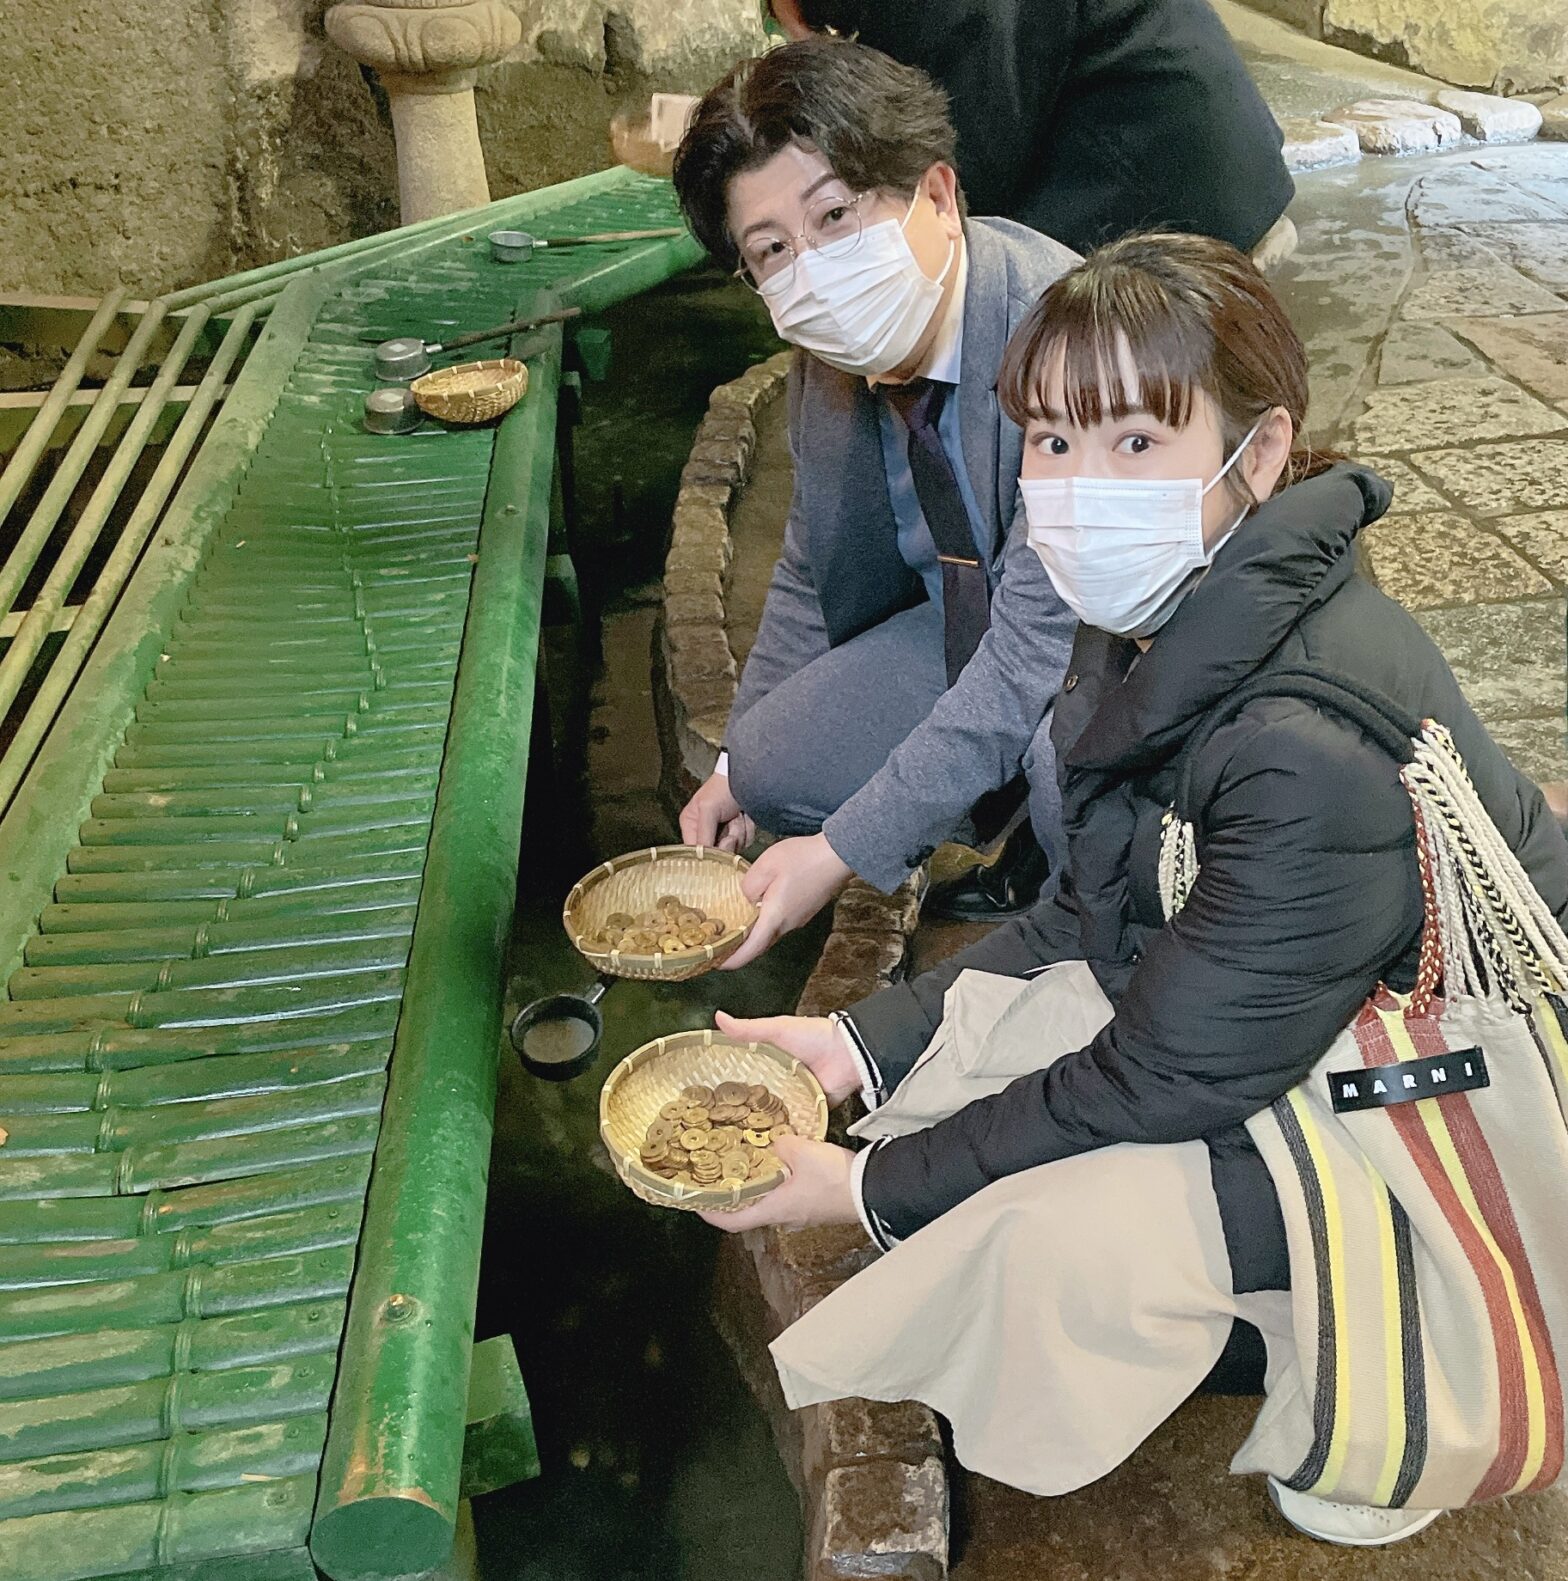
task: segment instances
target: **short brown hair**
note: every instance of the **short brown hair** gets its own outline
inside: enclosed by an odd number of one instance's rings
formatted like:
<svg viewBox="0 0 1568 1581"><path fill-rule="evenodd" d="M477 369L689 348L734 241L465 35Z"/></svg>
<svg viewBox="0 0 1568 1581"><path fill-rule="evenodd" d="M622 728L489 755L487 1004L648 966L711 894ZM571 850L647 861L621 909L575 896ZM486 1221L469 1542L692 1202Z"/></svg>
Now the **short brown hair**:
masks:
<svg viewBox="0 0 1568 1581"><path fill-rule="evenodd" d="M857 43L815 36L740 62L701 99L674 159L673 178L678 199L693 233L715 258L732 268L738 260L727 222L728 187L737 175L765 164L791 142L814 146L851 190L912 194L924 174L936 163L954 163L956 139L945 94L925 73Z"/></svg>
<svg viewBox="0 0 1568 1581"><path fill-rule="evenodd" d="M1308 400L1308 364L1304 346L1280 303L1250 259L1226 242L1177 232L1133 235L1101 247L1047 288L1008 343L998 378L998 397L1005 413L1021 426L1032 418L1065 418L1082 428L1141 409L1179 429L1190 420L1197 391L1209 395L1218 409L1227 456L1266 412L1281 406L1291 419L1296 440L1280 488L1317 473L1341 458L1333 452L1313 450L1304 437ZM1062 360L1065 414L1047 408L1045 382L1059 355ZM1137 390L1125 389L1117 371L1123 337L1140 378Z"/></svg>

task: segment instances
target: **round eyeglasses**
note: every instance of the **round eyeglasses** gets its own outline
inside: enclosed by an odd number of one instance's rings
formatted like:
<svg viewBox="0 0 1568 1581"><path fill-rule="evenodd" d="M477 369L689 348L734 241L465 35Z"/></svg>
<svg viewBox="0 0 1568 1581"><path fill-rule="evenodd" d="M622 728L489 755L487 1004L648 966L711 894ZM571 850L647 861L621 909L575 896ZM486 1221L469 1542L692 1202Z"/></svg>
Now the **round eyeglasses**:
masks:
<svg viewBox="0 0 1568 1581"><path fill-rule="evenodd" d="M844 256L856 250L863 234L860 206L869 193L861 193L851 197L840 193L818 196L807 209L805 225L791 237L773 229L750 234L740 248L741 262L735 276L761 295L774 295L787 289L793 277L800 244L830 257Z"/></svg>

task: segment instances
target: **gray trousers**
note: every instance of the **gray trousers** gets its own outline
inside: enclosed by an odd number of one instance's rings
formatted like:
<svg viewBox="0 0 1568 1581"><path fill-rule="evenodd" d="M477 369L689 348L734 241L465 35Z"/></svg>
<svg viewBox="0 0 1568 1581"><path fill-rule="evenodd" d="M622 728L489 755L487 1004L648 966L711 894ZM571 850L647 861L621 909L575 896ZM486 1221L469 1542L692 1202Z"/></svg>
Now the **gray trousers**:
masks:
<svg viewBox="0 0 1568 1581"><path fill-rule="evenodd" d="M941 612L928 601L900 613L855 638L825 652L764 695L741 716L731 718L726 731L730 788L742 808L763 828L781 837L813 833L876 774L892 751L924 720L947 687ZM1055 763L1047 740L1049 717L1041 724L1022 765L1030 783L1029 812L1036 833L1048 851L1060 849L1060 811L1054 785L1040 786L1032 766L1043 747L1045 764ZM973 837L967 819L959 820L951 836L962 841Z"/></svg>

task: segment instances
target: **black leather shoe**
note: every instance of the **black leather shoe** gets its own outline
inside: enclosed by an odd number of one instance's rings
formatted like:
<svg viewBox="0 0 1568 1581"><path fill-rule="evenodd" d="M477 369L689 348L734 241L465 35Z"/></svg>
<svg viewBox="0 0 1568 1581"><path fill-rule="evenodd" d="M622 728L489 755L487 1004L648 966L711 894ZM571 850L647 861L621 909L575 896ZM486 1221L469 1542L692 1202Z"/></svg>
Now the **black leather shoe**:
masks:
<svg viewBox="0 0 1568 1581"><path fill-rule="evenodd" d="M1026 817L1006 842L994 864L975 866L953 879L932 886L922 905L922 915L937 920L977 922L1005 920L1028 911L1037 901L1050 867Z"/></svg>

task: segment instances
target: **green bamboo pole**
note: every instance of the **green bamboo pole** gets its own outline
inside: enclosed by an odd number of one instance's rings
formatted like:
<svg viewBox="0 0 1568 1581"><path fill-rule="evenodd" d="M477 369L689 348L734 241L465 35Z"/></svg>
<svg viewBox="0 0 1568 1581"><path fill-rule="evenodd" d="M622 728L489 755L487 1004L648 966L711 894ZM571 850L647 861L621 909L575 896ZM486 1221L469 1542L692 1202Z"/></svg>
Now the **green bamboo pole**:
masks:
<svg viewBox="0 0 1568 1581"><path fill-rule="evenodd" d="M29 941L25 954L26 966L34 967L159 960L187 956L195 958L261 948L294 947L383 938L405 938L411 933L416 909L411 905L309 913L308 917L290 913L242 921L204 921L196 927L150 927L129 931L123 927L90 932L43 933Z"/></svg>
<svg viewBox="0 0 1568 1581"><path fill-rule="evenodd" d="M347 1306L340 1301L295 1304L266 1311L131 1329L108 1329L0 1345L0 1400L63 1394L169 1376L178 1370L218 1370L236 1366L261 1365L301 1356L336 1352Z"/></svg>
<svg viewBox="0 0 1568 1581"><path fill-rule="evenodd" d="M58 1397L0 1403L0 1462L98 1449L156 1439L171 1431L193 1431L325 1411L335 1370L335 1359L329 1355L304 1357L265 1367L237 1368L220 1372L188 1373Z"/></svg>
<svg viewBox="0 0 1568 1581"><path fill-rule="evenodd" d="M105 1327L150 1326L181 1322L188 1318L225 1315L342 1298L346 1294L353 1269L353 1249L342 1247L269 1260L265 1265L245 1264L33 1290L0 1292L0 1334L11 1340L94 1333Z"/></svg>
<svg viewBox="0 0 1568 1581"><path fill-rule="evenodd" d="M135 1277L197 1266L215 1266L236 1261L316 1251L352 1243L359 1228L359 1207L339 1204L287 1210L224 1225L172 1234L141 1234L122 1239L80 1243L49 1242L12 1247L0 1268L0 1288L12 1289Z"/></svg>
<svg viewBox="0 0 1568 1581"><path fill-rule="evenodd" d="M242 1019L214 1024L145 1028L93 1023L79 1029L13 1036L0 1045L0 1073L130 1069L240 1053L257 1053L290 1048L331 1047L380 1038L390 1033L397 1019L397 998L390 994L350 1010L273 1020L247 1021Z"/></svg>
<svg viewBox="0 0 1568 1581"><path fill-rule="evenodd" d="M137 576L132 578L29 770L27 796L14 797L0 824L0 845L11 854L6 871L12 895L29 899L0 913L0 972L8 972L75 839L75 824L112 757L121 724L158 663L163 635L183 600L188 579L267 424L319 306L320 295L304 284L272 317L247 362L244 378L226 401L164 516L156 541L148 546Z"/></svg>
<svg viewBox="0 0 1568 1581"><path fill-rule="evenodd" d="M296 1569L262 1571L254 1561L219 1568L222 1556L259 1555L305 1543L316 1480L303 1476L195 1494L173 1503L161 1500L103 1508L36 1515L0 1523L0 1573L9 1581L83 1581L111 1574L120 1579L141 1568L164 1577L163 1566L190 1564L189 1581L271 1581L309 1574Z"/></svg>
<svg viewBox="0 0 1568 1581"><path fill-rule="evenodd" d="M439 245L474 229L477 221L485 221L488 229L612 191L619 186L641 184L621 166L546 188L339 244L312 253L263 265L245 272L171 293L166 299L171 311L180 311L198 302L206 302L211 312L222 312L224 301L260 287L272 291L302 271L343 263L371 263L387 253L403 259L412 255L416 244Z"/></svg>
<svg viewBox="0 0 1568 1581"><path fill-rule="evenodd" d="M61 415L78 389L91 359L109 328L115 321L126 295L124 288L117 288L105 296L31 423L27 432L0 475L0 522L4 521L29 481Z"/></svg>
<svg viewBox="0 0 1568 1581"><path fill-rule="evenodd" d="M349 1154L300 1169L277 1169L262 1176L238 1177L172 1189L152 1189L136 1197L74 1198L40 1198L0 1203L0 1244L15 1246L33 1242L117 1240L139 1235L176 1235L181 1231L247 1220L304 1207L352 1203L358 1213L368 1175L368 1160L359 1154ZM0 1345L0 1360L9 1353Z"/></svg>
<svg viewBox="0 0 1568 1581"><path fill-rule="evenodd" d="M183 1144L222 1139L244 1140L273 1131L379 1113L385 1082L382 1072L342 1080L269 1092L136 1108L68 1113L19 1113L9 1116L6 1160L16 1161L34 1154L62 1155L137 1151L144 1159L150 1153ZM0 1285L5 1283L6 1273L0 1269Z"/></svg>
<svg viewBox="0 0 1568 1581"><path fill-rule="evenodd" d="M326 1415L316 1414L275 1421L178 1434L116 1448L94 1448L0 1465L0 1520L74 1509L96 1509L284 1478L314 1476L325 1435Z"/></svg>
<svg viewBox="0 0 1568 1581"><path fill-rule="evenodd" d="M242 899L234 894L235 885L227 884L221 898L135 902L51 903L40 913L38 944L66 933L112 929L124 937L170 925L239 924L306 915L315 916L394 910L415 905L420 890L417 876L378 880L360 878L274 894L256 893Z"/></svg>
<svg viewBox="0 0 1568 1581"><path fill-rule="evenodd" d="M229 372L248 339L254 316L246 311L235 320L221 342L182 419L88 595L84 599L60 649L0 759L0 808L14 793L141 554L169 496L218 399Z"/></svg>
<svg viewBox="0 0 1568 1581"><path fill-rule="evenodd" d="M187 1103L200 1098L229 1098L344 1080L384 1069L385 1052L376 1042L367 1042L307 1051L281 1050L227 1057L219 1061L143 1067L130 1071L5 1073L4 1089L6 1112L10 1116L97 1111Z"/></svg>
<svg viewBox="0 0 1568 1581"><path fill-rule="evenodd" d="M450 1553L459 1494L464 1414L494 1098L505 946L512 914L537 652L553 458L560 338L557 330L530 361L530 396L507 416L498 435L446 761L433 824L427 880L409 963L409 984L392 1060L383 1141L376 1157L311 1549L333 1581L386 1577L435 1568Z"/></svg>
<svg viewBox="0 0 1568 1581"><path fill-rule="evenodd" d="M96 454L100 438L160 326L165 312L161 302L150 305L76 436L59 463L45 491L0 568L0 615L9 613L38 556L50 538L74 490Z"/></svg>
<svg viewBox="0 0 1568 1581"><path fill-rule="evenodd" d="M384 882L411 882L418 879L423 869L423 851L377 850L335 863L329 860L301 861L299 851L288 853L296 859L289 867L271 861L242 869L211 873L198 869L166 869L133 877L120 873L66 873L59 878L55 891L61 902L89 904L98 901L144 901L239 898L322 892L342 886Z"/></svg>
<svg viewBox="0 0 1568 1581"><path fill-rule="evenodd" d="M428 822L433 798L399 796L377 800L361 799L338 805L311 806L287 811L260 809L253 813L233 812L207 814L171 813L161 817L90 817L79 826L79 838L84 846L106 845L123 846L200 843L251 836L289 842L320 836L349 836Z"/></svg>
<svg viewBox="0 0 1568 1581"><path fill-rule="evenodd" d="M62 546L0 662L0 714L10 709L92 549L97 543L133 469L140 457L208 319L205 310L197 309L185 323L136 412L103 475ZM163 493L144 501L155 516L175 481L170 474Z"/></svg>
<svg viewBox="0 0 1568 1581"><path fill-rule="evenodd" d="M265 839L209 841L197 846L173 844L132 847L77 846L68 859L70 873L139 873L211 867L222 868L275 866L338 867L361 858L382 859L424 849L429 834L424 822L414 825L352 834L311 836L307 830L299 830L297 838L272 842Z"/></svg>

